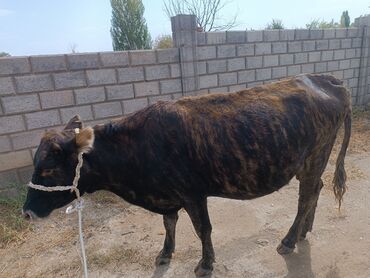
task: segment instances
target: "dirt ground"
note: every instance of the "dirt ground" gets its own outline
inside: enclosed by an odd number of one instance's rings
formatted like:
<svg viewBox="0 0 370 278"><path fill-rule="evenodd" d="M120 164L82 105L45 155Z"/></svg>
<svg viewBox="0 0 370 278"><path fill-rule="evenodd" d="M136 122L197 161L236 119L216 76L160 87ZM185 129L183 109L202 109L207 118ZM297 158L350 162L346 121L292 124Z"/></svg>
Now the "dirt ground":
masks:
<svg viewBox="0 0 370 278"><path fill-rule="evenodd" d="M370 277L370 116L370 112L357 116L354 122L352 139L346 161L346 166L348 177L348 188L341 211L338 210L330 184L338 146L334 149L332 157L323 178L325 185L319 200L313 232L308 234L307 239L300 242L292 255L281 256L274 250L292 224L297 209L298 185L295 179L280 191L265 197L249 201L239 201L217 198L209 198L209 208L213 229L212 236L216 254L215 268L212 277L325 277L329 278L350 277ZM148 277L152 278L169 277L195 277L193 270L201 256L201 245L185 212L181 210L177 230L177 241L176 252L169 266L154 267L154 258L160 250L164 239L164 228L162 224L162 217L134 206L129 206L115 196L105 193L96 193L85 197L86 205L83 213L90 277ZM77 219L76 214L66 215L62 209L54 212L48 219L35 222L31 231L22 236L22 240L10 243L0 250L0 277L82 277L78 248Z"/></svg>

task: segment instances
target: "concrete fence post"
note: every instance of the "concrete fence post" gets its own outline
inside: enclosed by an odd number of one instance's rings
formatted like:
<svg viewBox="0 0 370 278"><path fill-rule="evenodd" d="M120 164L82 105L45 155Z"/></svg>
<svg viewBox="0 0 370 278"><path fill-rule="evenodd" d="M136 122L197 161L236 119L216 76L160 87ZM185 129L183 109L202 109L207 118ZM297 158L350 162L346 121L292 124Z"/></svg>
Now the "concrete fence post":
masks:
<svg viewBox="0 0 370 278"><path fill-rule="evenodd" d="M354 25L359 28L362 35L361 56L360 61L358 91L355 105L358 105L362 106L367 104L370 100L370 75L369 77L370 71L370 16L364 16L355 19Z"/></svg>
<svg viewBox="0 0 370 278"><path fill-rule="evenodd" d="M181 73L182 91L184 96L189 95L195 92L199 89L199 86L197 70L197 56L196 52L197 40L197 33L196 15L175 15L177 16L171 17L172 35L174 43L174 46L178 48L179 50Z"/></svg>

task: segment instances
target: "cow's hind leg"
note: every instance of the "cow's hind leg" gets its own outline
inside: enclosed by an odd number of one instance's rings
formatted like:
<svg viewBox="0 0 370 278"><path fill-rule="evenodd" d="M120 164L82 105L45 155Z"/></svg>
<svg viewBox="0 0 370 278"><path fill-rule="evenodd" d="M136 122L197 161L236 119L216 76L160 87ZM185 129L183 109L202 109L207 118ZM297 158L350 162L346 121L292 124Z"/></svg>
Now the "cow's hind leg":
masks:
<svg viewBox="0 0 370 278"><path fill-rule="evenodd" d="M166 234L163 248L158 255L156 259L156 265L161 265L168 264L170 261L175 248L175 235L176 225L178 218L178 213L176 212L171 214L165 215L163 217L163 221L166 232Z"/></svg>
<svg viewBox="0 0 370 278"><path fill-rule="evenodd" d="M212 228L209 217L208 213L207 204L207 199L205 198L197 202L193 202L186 204L185 208L193 224L197 234L201 240L202 244L202 258L195 269L195 273L197 277L205 276L211 273L213 269L213 263L215 260L214 251L211 239L211 234Z"/></svg>

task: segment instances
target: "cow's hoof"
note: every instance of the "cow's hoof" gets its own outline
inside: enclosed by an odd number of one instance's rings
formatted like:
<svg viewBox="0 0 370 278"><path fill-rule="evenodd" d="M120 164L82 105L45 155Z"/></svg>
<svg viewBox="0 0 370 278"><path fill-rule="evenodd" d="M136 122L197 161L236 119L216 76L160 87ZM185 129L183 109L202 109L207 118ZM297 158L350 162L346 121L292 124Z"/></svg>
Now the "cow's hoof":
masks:
<svg viewBox="0 0 370 278"><path fill-rule="evenodd" d="M212 273L213 269L213 266L206 266L204 265L202 259L198 264L194 271L197 278L198 277L203 277L208 276Z"/></svg>
<svg viewBox="0 0 370 278"><path fill-rule="evenodd" d="M294 246L293 248L285 246L283 243L280 243L278 247L277 248L277 252L281 255L286 255L292 253L294 250Z"/></svg>
<svg viewBox="0 0 370 278"><path fill-rule="evenodd" d="M172 256L170 255L164 255L161 251L156 258L155 263L156 266L166 265L170 263Z"/></svg>

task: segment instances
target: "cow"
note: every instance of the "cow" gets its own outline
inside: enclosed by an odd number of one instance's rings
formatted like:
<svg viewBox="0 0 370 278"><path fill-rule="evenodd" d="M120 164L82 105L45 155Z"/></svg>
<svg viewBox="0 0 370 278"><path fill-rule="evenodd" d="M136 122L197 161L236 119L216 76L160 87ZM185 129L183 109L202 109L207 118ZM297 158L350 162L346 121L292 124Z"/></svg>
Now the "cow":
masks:
<svg viewBox="0 0 370 278"><path fill-rule="evenodd" d="M207 208L207 196L244 200L258 198L274 192L287 185L294 176L299 180L298 212L292 226L277 248L279 254L288 254L292 252L297 242L305 237L312 229L318 197L323 184L321 177L326 166L340 127L344 124L344 136L336 164L333 182L334 195L340 203L346 188L346 175L344 167L344 160L351 133L351 96L341 81L330 75L320 75L306 74L232 93L222 93L188 97L173 102L161 101L118 120L103 124L84 128L79 117L75 115L62 131L46 131L34 156L34 171L31 182L49 187L72 184L79 151L85 151L78 188L82 194L103 190L110 191L132 204L162 215L166 233L163 247L156 259L156 265L169 264L175 248L175 230L179 210L183 208L188 214L202 245L202 257L195 269L196 276L203 276L212 273L215 256L211 238L212 229ZM46 217L55 209L64 206L76 198L74 193L66 191L60 192L45 192L29 188L23 211L26 218ZM73 132L76 128L80 129L79 133Z"/></svg>

